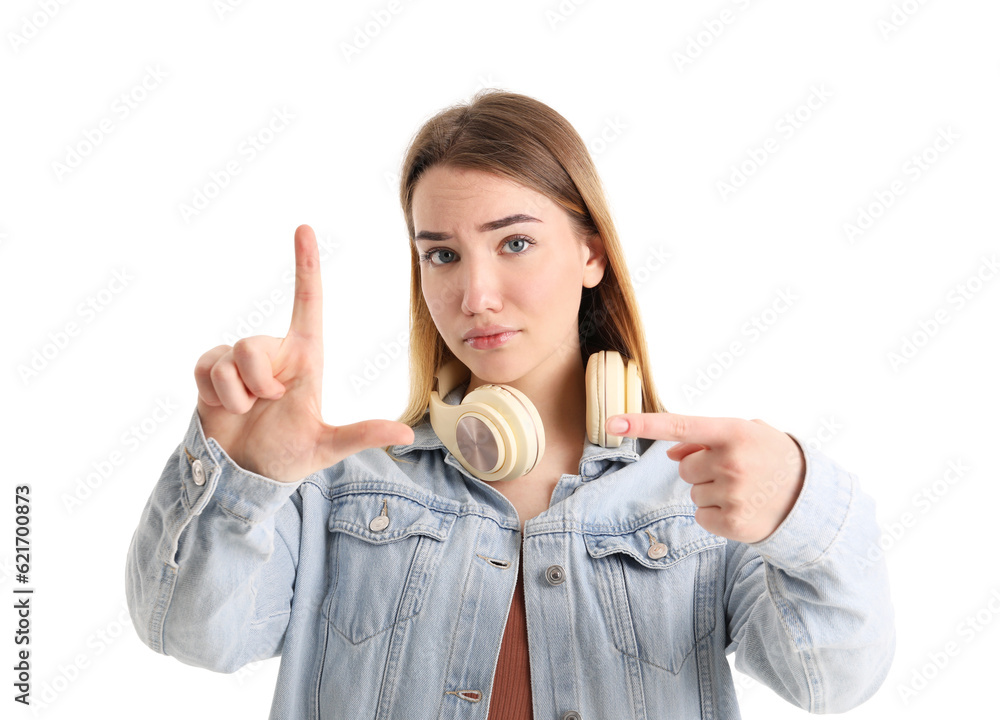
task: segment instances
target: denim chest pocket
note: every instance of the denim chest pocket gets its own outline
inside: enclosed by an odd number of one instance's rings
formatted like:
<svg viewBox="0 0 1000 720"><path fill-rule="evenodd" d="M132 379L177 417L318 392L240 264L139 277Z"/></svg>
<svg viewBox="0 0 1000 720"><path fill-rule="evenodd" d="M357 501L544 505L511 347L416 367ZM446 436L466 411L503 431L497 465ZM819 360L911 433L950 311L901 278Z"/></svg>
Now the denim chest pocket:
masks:
<svg viewBox="0 0 1000 720"><path fill-rule="evenodd" d="M635 531L612 534L587 534L585 540L588 552L595 561L595 573L602 612L615 645L619 651L676 675L697 643L715 628L718 586L725 539L707 532L695 523L692 515L674 515L636 527Z"/></svg>
<svg viewBox="0 0 1000 720"><path fill-rule="evenodd" d="M327 621L341 635L353 644L359 644L418 614L439 562L446 539L454 521L454 515L437 511L410 498L390 493L367 492L335 498L328 526L330 534L329 561L329 593L323 608Z"/></svg>

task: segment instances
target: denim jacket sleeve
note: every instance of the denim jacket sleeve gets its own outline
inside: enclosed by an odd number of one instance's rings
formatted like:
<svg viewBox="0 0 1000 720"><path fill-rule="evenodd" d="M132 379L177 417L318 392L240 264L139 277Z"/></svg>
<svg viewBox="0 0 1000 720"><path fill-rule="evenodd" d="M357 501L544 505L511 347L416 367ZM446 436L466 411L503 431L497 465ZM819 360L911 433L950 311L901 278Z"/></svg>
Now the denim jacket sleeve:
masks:
<svg viewBox="0 0 1000 720"><path fill-rule="evenodd" d="M784 522L765 540L749 544L731 542L728 546L726 601L730 653L735 645L737 668L762 682L790 702L813 713L842 712L856 706L874 694L887 675L895 649L894 621L884 557L869 562L869 550L877 545L879 532L872 499L861 492L857 478L820 453L811 450L794 438L806 457L806 476L799 498Z"/></svg>
<svg viewBox="0 0 1000 720"><path fill-rule="evenodd" d="M213 438L206 439L196 409L183 442L169 459L148 500L129 547L126 565L126 595L132 621L142 641L154 650L190 664L222 672L233 672L250 662L279 655L289 615L297 565L299 512L295 494L300 483L280 483L238 467ZM276 519L280 517L280 531L276 531Z"/></svg>

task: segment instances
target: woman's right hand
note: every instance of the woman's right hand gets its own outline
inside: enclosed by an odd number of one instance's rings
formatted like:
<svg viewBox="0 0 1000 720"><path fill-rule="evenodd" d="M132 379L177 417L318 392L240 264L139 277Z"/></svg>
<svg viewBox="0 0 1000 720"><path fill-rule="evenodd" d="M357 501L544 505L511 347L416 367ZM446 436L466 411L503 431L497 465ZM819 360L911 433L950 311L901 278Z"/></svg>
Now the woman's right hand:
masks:
<svg viewBox="0 0 1000 720"><path fill-rule="evenodd" d="M321 392L323 365L322 320L322 293L319 254L315 234L308 225L300 225L295 232L295 296L290 327L286 337L255 336L238 340L234 346L221 345L200 356L194 371L199 393L197 407L205 436L213 437L239 467L281 482L293 482L332 465L351 454L367 448L413 443L413 429L402 423L386 420L370 420L338 427L324 424L321 414Z"/></svg>

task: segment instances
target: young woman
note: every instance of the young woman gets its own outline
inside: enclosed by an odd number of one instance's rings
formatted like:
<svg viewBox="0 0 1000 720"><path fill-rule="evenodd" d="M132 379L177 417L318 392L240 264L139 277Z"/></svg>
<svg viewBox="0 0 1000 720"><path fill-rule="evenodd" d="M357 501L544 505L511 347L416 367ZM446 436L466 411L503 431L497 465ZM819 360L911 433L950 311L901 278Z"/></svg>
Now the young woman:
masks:
<svg viewBox="0 0 1000 720"><path fill-rule="evenodd" d="M563 117L537 100L507 92L483 92L469 105L445 109L419 129L405 158L400 191L411 252L410 399L400 422L372 420L338 428L323 423L320 408L323 361L321 285L316 237L307 225L295 233L296 289L290 329L284 338L252 337L208 351L195 366L199 398L187 432L154 488L128 552L127 595L136 630L149 647L194 665L230 673L256 659L282 656L271 718L561 718L739 718L727 653L736 652L736 666L811 712L842 712L871 697L888 673L895 645L885 563L860 562L879 537L872 504L851 473L761 420L684 416L665 412L654 391L640 318L622 252L595 168L580 137Z"/></svg>

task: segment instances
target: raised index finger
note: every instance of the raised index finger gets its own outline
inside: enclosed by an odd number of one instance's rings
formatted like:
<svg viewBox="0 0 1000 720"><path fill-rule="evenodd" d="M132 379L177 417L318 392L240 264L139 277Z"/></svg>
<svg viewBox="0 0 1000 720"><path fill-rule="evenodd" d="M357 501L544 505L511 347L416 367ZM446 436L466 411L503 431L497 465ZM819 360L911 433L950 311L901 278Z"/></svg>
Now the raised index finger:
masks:
<svg viewBox="0 0 1000 720"><path fill-rule="evenodd" d="M692 442L709 447L721 445L731 436L733 419L682 415L674 413L665 412L661 413L629 413L612 416L607 423L607 430L615 435L674 441ZM627 427L618 432L614 424L619 418L627 421Z"/></svg>
<svg viewBox="0 0 1000 720"><path fill-rule="evenodd" d="M296 263L294 300L291 323L291 330L300 336L322 338L322 290L318 246L314 232L310 226L303 224L296 229L295 238L295 257Z"/></svg>

